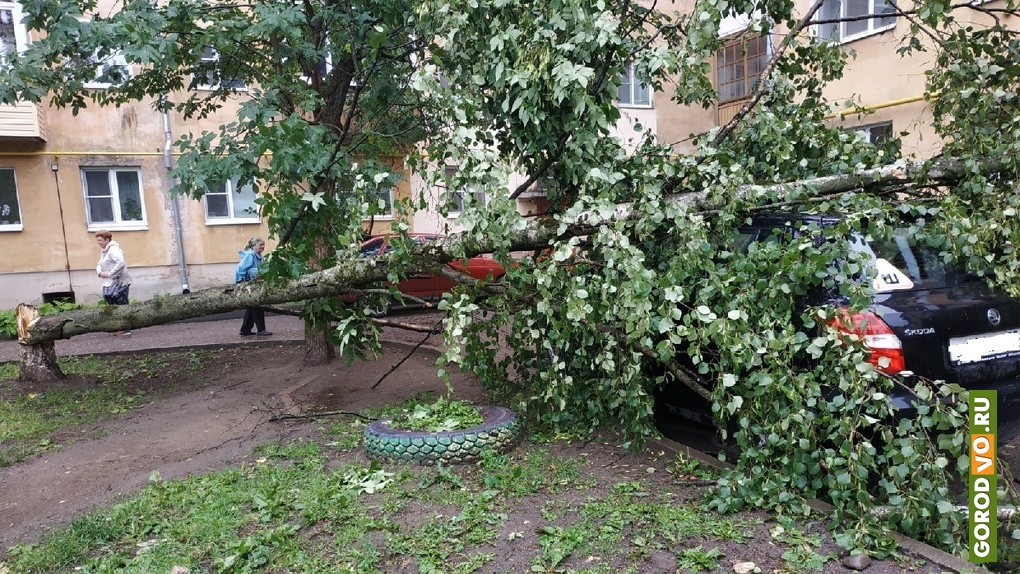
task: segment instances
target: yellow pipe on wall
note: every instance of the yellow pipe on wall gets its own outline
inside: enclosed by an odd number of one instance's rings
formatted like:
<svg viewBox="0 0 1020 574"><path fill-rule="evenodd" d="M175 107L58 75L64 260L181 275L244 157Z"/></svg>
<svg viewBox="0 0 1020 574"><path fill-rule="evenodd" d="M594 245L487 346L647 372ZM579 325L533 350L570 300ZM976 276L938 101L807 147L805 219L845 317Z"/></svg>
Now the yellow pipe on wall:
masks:
<svg viewBox="0 0 1020 574"><path fill-rule="evenodd" d="M854 106L845 110L838 111L825 116L824 119L844 118L848 115L858 113L869 113L881 109L893 107L921 101L929 99L924 95L910 97L892 100L872 105Z"/></svg>

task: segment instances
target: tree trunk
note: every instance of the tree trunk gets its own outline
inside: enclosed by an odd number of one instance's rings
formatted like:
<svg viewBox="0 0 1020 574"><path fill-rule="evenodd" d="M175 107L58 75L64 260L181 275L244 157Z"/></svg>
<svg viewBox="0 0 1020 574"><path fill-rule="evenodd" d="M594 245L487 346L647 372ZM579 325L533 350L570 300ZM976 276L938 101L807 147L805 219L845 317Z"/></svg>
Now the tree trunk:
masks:
<svg viewBox="0 0 1020 574"><path fill-rule="evenodd" d="M31 306L32 314L23 318L19 312L19 342L26 346L35 346L85 333L147 327L249 307L256 307L339 295L353 288L383 281L387 278L386 258L345 260L334 267L310 273L299 278L270 285L260 279L243 283L210 288L184 295L160 296L144 302L118 306L105 306L42 317ZM809 198L856 190L872 191L894 189L901 193L910 193L911 177L916 177L925 164L907 163L853 173L766 186L748 185L737 190L735 197L752 197L770 192L800 188ZM552 238L590 233L592 229L612 221L640 217L642 213L628 204L620 204L614 213L584 212L569 220L542 219L530 222L528 226L500 239L509 241L511 251L527 251L548 245ZM409 273L441 273L444 264L454 260L453 248L461 239L456 235L415 249L411 259L417 264L405 270ZM926 173L928 181L944 184L954 182L969 169L968 165L952 158L944 158L934 162ZM328 325L320 329L306 329L307 361L325 362L336 355L325 336ZM60 372L51 348L25 352L22 363L26 370L56 375ZM693 209L709 209L707 192L689 192L667 196L667 202ZM1002 170L1003 161L997 159L987 159L980 163L982 173L996 173ZM473 241L468 255L491 252L494 246L482 241Z"/></svg>
<svg viewBox="0 0 1020 574"><path fill-rule="evenodd" d="M25 344L24 342L28 337L28 330L39 318L38 308L20 303L16 308L17 328L19 337L21 358L19 372L19 380L27 382L41 382L65 379L66 375L62 371L58 364L53 340L34 345Z"/></svg>
<svg viewBox="0 0 1020 574"><path fill-rule="evenodd" d="M49 341L36 345L20 345L20 351L19 380L23 382L45 382L66 379L66 375L62 372L57 362L57 356L55 352L55 346L53 341Z"/></svg>
<svg viewBox="0 0 1020 574"><path fill-rule="evenodd" d="M329 321L317 326L311 319L305 319L304 332L305 351L304 364L311 366L325 364L335 357L336 351L329 339L328 334L330 327ZM322 268L321 263L328 255L328 247L321 238L317 238L314 245L315 249L315 257L309 262L312 269L319 272ZM330 192L328 183L323 191Z"/></svg>
<svg viewBox="0 0 1020 574"><path fill-rule="evenodd" d="M305 323L305 336L304 340L305 352L303 361L305 365L311 366L322 365L334 359L336 355L335 347L328 341L328 334L329 326L319 327L306 320Z"/></svg>

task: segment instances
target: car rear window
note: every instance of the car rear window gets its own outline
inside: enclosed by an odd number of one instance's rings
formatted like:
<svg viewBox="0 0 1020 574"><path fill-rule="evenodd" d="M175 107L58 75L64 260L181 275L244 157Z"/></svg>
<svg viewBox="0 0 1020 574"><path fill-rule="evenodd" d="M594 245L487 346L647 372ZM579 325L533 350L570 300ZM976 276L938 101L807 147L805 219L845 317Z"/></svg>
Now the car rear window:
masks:
<svg viewBox="0 0 1020 574"><path fill-rule="evenodd" d="M947 287L947 268L936 250L917 244L905 228L896 230L883 240L867 242L860 237L851 239L851 249L866 254L868 259L873 261L877 269L873 285L878 292L891 292L901 290L919 290ZM744 228L733 234L728 242L736 251L746 253L752 244L763 243L784 242L783 229Z"/></svg>
<svg viewBox="0 0 1020 574"><path fill-rule="evenodd" d="M875 282L875 288L880 292L884 292L900 290L941 288L946 286L946 268L937 251L926 247L916 245L906 229L895 230L888 238L881 241L871 241L870 248L875 258L878 273Z"/></svg>

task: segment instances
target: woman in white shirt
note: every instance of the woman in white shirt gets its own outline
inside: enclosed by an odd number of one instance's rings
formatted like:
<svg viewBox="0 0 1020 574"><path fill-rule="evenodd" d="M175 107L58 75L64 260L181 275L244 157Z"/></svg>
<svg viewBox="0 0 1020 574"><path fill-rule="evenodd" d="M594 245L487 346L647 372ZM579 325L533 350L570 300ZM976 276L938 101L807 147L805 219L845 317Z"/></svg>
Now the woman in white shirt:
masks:
<svg viewBox="0 0 1020 574"><path fill-rule="evenodd" d="M102 283L104 300L109 304L118 305L126 305L129 301L129 289L132 279L127 271L126 258L123 250L117 242L112 240L112 235L109 231L101 230L95 234L97 242L102 251L96 268L98 276L103 279ZM130 331L116 331L113 335L121 335L130 334Z"/></svg>

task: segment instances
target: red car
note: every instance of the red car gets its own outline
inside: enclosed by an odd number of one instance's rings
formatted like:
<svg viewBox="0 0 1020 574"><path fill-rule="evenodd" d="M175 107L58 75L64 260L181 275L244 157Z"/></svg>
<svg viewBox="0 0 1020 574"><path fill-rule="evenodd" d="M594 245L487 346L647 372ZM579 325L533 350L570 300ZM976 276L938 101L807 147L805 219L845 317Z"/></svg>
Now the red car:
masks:
<svg viewBox="0 0 1020 574"><path fill-rule="evenodd" d="M397 284L397 288L401 293L423 299L436 299L452 289L457 283L445 277L425 274L418 274L407 278ZM492 281L497 280L505 273L505 269L489 255L480 255L468 259L466 268L462 260L454 261L448 264L450 268L464 272L475 279ZM386 254L392 251L389 241L393 236L375 236L364 242L361 247L360 253L362 257L373 257ZM410 238L418 245L443 238L439 235L429 234L409 234Z"/></svg>

